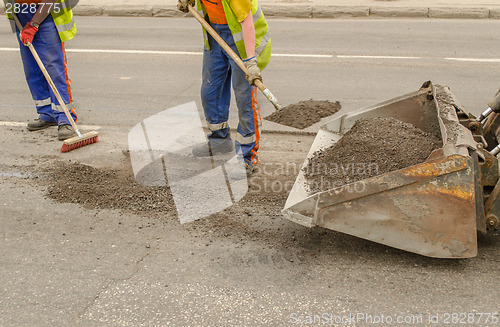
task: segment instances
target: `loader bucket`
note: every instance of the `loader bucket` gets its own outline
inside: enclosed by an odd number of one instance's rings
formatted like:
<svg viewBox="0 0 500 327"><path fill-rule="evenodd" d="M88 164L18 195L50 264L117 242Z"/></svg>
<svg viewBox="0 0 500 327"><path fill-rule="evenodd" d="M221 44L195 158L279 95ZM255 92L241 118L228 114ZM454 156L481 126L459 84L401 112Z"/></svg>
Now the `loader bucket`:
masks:
<svg viewBox="0 0 500 327"><path fill-rule="evenodd" d="M469 258L477 255L476 231L476 217L482 208L482 194L477 185L478 177L476 143L470 131L460 124L456 111L458 105L453 94L445 87L426 82L417 92L398 97L372 107L343 115L338 115L321 127L291 191L282 212L286 218L308 227L319 226L429 257L446 258ZM338 142L359 118L386 118L391 117L406 123L410 123L424 131L441 135L443 147L434 151L425 161L415 165L331 189L312 194L307 183L304 170L313 154Z"/></svg>

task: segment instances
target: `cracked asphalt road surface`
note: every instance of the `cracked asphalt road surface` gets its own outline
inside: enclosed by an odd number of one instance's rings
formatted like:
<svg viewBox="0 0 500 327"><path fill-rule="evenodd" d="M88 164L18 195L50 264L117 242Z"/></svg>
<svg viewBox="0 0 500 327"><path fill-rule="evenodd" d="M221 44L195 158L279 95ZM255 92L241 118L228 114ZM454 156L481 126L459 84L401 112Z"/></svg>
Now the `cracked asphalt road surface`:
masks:
<svg viewBox="0 0 500 327"><path fill-rule="evenodd" d="M77 204L59 203L47 198L47 186L40 182L39 167L60 162L69 164L76 161L101 169L120 169L130 164L123 152L126 147L126 135L116 128L106 127L101 134L105 141L74 151L71 156L61 154L52 139L51 130L27 134L22 127L0 127L1 145L5 155L0 160L0 205L2 209L0 220L0 326L285 326L311 315L344 315L362 313L426 317L433 313L443 314L452 309L461 312L495 311L499 292L494 286L499 267L500 242L498 236L479 237L479 257L468 260L437 260L408 253L324 229L310 229L281 218L280 212L285 195L271 192L264 197L250 193L238 204L214 216L183 226L169 216L143 215L124 210L88 209ZM311 135L264 133L260 158L267 163L301 163L313 139ZM252 187L273 187L263 180ZM363 323L347 323L342 326L363 326ZM22 150L27 146L33 149L28 155ZM293 180L293 171L282 181ZM267 168L265 173L272 174L278 169Z"/></svg>

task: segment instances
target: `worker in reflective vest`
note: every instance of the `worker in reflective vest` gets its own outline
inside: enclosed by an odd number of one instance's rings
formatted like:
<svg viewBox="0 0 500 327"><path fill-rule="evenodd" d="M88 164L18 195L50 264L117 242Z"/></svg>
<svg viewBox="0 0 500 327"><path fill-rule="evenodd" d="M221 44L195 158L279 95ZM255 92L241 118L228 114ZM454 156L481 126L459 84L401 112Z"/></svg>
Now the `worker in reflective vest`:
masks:
<svg viewBox="0 0 500 327"><path fill-rule="evenodd" d="M68 76L67 65L64 42L73 38L76 33L76 27L73 21L73 16L69 0L18 0L14 3L10 0L6 5L7 17L12 19L11 13L15 13L24 27L21 32L16 28L19 38L20 50L27 82L33 98L39 117L27 125L28 130L32 131L44 129L50 126L58 126L58 139L63 140L76 135L31 52L25 45L31 43L34 47L66 105L71 112L73 118L77 120L71 93L70 80Z"/></svg>
<svg viewBox="0 0 500 327"><path fill-rule="evenodd" d="M252 173L255 166L258 162L257 152L259 148L260 130L262 124L257 99L257 89L254 85L254 80L261 79L261 71L268 63L271 57L271 42L268 30L268 26L257 0L196 0L196 9L209 23L221 37L244 61L249 73L247 76L208 33L203 28L205 44L203 60L201 98L207 124L211 132L208 136L209 144L193 148L193 155L200 157L230 152L235 148L237 153L244 161L247 168L247 173ZM231 138L228 122L231 91L231 82L235 95L239 118L234 147ZM179 0L178 7L181 11L188 12L188 3L195 5L193 0Z"/></svg>

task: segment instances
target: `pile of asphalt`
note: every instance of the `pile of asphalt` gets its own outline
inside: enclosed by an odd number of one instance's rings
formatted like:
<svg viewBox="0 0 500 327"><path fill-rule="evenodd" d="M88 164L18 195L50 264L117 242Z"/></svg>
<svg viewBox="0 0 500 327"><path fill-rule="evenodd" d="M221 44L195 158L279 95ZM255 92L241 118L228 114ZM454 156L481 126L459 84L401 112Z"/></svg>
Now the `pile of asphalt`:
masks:
<svg viewBox="0 0 500 327"><path fill-rule="evenodd" d="M330 147L315 153L304 170L311 194L360 181L361 180L418 164L424 162L435 149L442 147L442 141L439 136L427 133L409 123L405 123L393 118L375 118L371 119L360 119L352 127L339 141Z"/></svg>
<svg viewBox="0 0 500 327"><path fill-rule="evenodd" d="M48 176L46 180L49 184L47 192L48 197L59 202L79 204L88 209L119 209L141 214L165 213L175 211L174 203L169 188L144 186L137 183L130 168L120 169L109 168L99 169L79 163L70 163L58 162L52 167L48 168L46 172Z"/></svg>
<svg viewBox="0 0 500 327"><path fill-rule="evenodd" d="M302 101L296 104L289 105L280 110L264 118L267 120L299 129L303 129L309 127L318 122L323 118L333 115L341 109L341 106L339 102L331 102L327 100L321 101L311 99L306 101Z"/></svg>

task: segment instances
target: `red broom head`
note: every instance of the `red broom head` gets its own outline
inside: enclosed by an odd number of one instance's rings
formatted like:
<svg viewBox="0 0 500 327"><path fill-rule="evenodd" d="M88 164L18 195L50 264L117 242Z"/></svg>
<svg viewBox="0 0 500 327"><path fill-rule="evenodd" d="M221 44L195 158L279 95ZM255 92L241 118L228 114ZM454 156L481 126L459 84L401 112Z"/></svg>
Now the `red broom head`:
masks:
<svg viewBox="0 0 500 327"><path fill-rule="evenodd" d="M98 142L98 133L94 131L82 135L82 137L76 137L70 138L64 141L60 151L64 153L71 151L78 148Z"/></svg>

